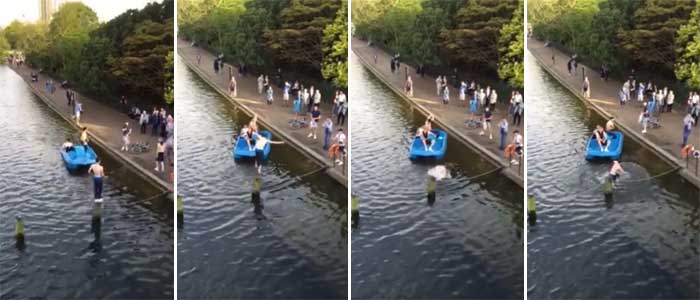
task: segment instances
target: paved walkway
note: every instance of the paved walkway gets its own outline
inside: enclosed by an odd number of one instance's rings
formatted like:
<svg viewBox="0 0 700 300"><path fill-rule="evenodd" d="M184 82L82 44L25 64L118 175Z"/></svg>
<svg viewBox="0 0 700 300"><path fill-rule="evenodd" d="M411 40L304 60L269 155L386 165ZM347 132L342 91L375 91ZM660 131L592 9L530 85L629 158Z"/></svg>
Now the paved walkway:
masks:
<svg viewBox="0 0 700 300"><path fill-rule="evenodd" d="M353 37L352 46L354 53L367 63L367 67L371 68L396 90L403 91L405 83L405 68L408 67L408 72L412 79L414 88L413 97L407 97L413 102L424 107L434 115L437 120L451 126L467 139L477 144L500 162L502 166L507 167L522 180L523 167L515 165L511 166L503 151L498 148L500 140L498 125L501 119L507 118L507 105L499 103L493 113L492 125L493 139L489 140L488 135L479 135L480 129L468 129L464 122L472 117L467 108L460 103L458 90L450 87L450 101L448 105L444 105L436 92L435 77L419 77L414 68L401 62L401 71L396 74L392 74L390 68L391 55L376 47L370 47L366 41ZM519 126L513 126L511 117L509 121L509 133L506 142L512 142L512 133L516 128L523 134L522 121ZM510 93L503 95L498 95L500 102L509 102ZM377 56L376 62L373 55ZM405 93L400 93L405 97Z"/></svg>
<svg viewBox="0 0 700 300"><path fill-rule="evenodd" d="M155 172L156 146L157 138L150 135L150 129L146 135L142 135L136 120L132 120L125 114L94 100L81 95L76 92L77 100L82 103L84 112L81 116L80 125L88 127L88 132L106 143L110 149L112 153L116 152L123 155L120 159L125 159L144 173L156 183L166 190L173 191L173 186L170 175L173 169L166 158L166 167L164 173ZM60 81L53 79L57 90L52 94L45 91L45 82L50 78L44 74L39 74L37 82L31 82L31 72L38 73L38 71L25 65L19 66L11 66L25 81L33 87L35 92L40 94L45 100L51 101L52 106L58 113L71 120L71 125L77 125L72 118L72 106L68 106L64 88L60 88ZM131 142L148 143L152 146L149 151L141 153L121 152L122 142L121 129L125 121L132 127ZM78 140L79 132L76 132L75 141ZM56 144L57 149L61 146ZM109 168L106 173L109 175Z"/></svg>
<svg viewBox="0 0 700 300"><path fill-rule="evenodd" d="M178 39L178 53L190 68L195 68L197 73L210 84L215 84L214 88L241 106L257 114L260 122L278 135L282 134L288 138L282 138L330 168L329 173L347 187L347 161L341 165L337 165L331 160L327 151L323 149L324 137L324 128L319 124L317 139L308 138L309 128L293 129L288 122L295 117L291 107L283 106L282 95L282 90L272 83L274 100L272 105L267 105L264 100L263 95L258 94L257 79L255 75L240 76L234 66L238 90L237 97L233 98L228 92L229 82L229 66L227 63L219 74L214 73L213 64L215 55L200 47L194 47L186 40ZM327 117L332 117L333 123L333 135L338 129L342 127L347 137L347 116L343 125L336 124L336 119L331 114L331 104L329 103L334 95L322 95L323 101L320 106L322 122ZM197 59L198 55L202 58L198 63Z"/></svg>
<svg viewBox="0 0 700 300"><path fill-rule="evenodd" d="M686 112L687 95L675 95L673 111L661 113L659 117L662 127L656 129L649 127L646 134L641 134L642 126L638 122L638 118L643 106L640 102L636 102L636 95L625 107L619 104L618 95L623 83L613 79L603 81L598 72L580 63L576 74L569 76L566 64L570 56L552 47L545 47L544 42L530 37L527 48L540 62L543 66L556 74L561 83L577 92L577 96L582 96L583 68L591 86L591 94L588 101L604 110L607 114L615 118L616 122L635 132L642 141L664 153L666 156L675 160L679 166L685 166L685 160L681 158L680 154L682 139L682 121ZM700 131L697 126L692 129L689 143L700 146ZM695 169L692 165L689 169L690 173L695 173ZM553 54L555 58L553 64L552 59Z"/></svg>

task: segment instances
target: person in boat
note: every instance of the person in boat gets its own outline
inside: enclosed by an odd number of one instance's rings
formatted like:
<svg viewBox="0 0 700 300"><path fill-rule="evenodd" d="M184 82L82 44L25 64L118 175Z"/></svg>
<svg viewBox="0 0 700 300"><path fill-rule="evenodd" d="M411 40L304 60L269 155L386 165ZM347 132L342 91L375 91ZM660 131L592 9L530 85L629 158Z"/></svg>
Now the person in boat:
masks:
<svg viewBox="0 0 700 300"><path fill-rule="evenodd" d="M616 160L615 160L609 172L609 176L612 181L615 182L620 176L620 175L624 173L624 169L621 167L620 163Z"/></svg>
<svg viewBox="0 0 700 300"><path fill-rule="evenodd" d="M418 128L418 130L416 136L420 138L424 146L425 151L433 151L433 149L432 149L436 135L431 131L426 128L427 124L423 126Z"/></svg>
<svg viewBox="0 0 700 300"><path fill-rule="evenodd" d="M250 151L251 149L251 152L253 148L252 144L253 136L253 132L248 125L244 125L242 129L241 128L240 136L243 137L247 144Z"/></svg>
<svg viewBox="0 0 700 300"><path fill-rule="evenodd" d="M606 152L608 151L609 144L609 140L606 132L604 131L602 126L598 125L597 125L595 130L594 131L594 135L596 139L601 150L601 151Z"/></svg>
<svg viewBox="0 0 700 300"><path fill-rule="evenodd" d="M88 173L93 174L94 191L94 195L95 199L102 199L103 182L103 178L105 173L104 168L101 164L101 159L97 158L95 163L91 165L89 169L88 168Z"/></svg>
<svg viewBox="0 0 700 300"><path fill-rule="evenodd" d="M63 143L62 147L64 151L69 152L73 150L74 150L73 144L70 139L71 138L67 138L65 142Z"/></svg>
<svg viewBox="0 0 700 300"><path fill-rule="evenodd" d="M80 141L82 145L87 146L88 144L89 139L88 138L87 127L83 127L81 132L80 135Z"/></svg>

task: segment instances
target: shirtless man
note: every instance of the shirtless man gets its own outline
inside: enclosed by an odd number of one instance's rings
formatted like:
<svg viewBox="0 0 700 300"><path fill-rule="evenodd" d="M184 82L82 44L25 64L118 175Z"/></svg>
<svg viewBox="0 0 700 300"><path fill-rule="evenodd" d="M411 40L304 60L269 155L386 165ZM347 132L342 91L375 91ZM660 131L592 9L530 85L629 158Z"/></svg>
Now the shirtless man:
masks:
<svg viewBox="0 0 700 300"><path fill-rule="evenodd" d="M620 164L617 160L615 160L609 172L609 175L613 182L615 182L620 176L620 175L624 173L624 171Z"/></svg>
<svg viewBox="0 0 700 300"><path fill-rule="evenodd" d="M598 125L597 125L595 130L594 131L594 135L596 139L601 150L601 151L606 152L608 151L609 143L608 136L607 138L607 133L604 131L602 126Z"/></svg>
<svg viewBox="0 0 700 300"><path fill-rule="evenodd" d="M101 160L97 158L95 163L91 165L88 171L90 173L93 175L94 191L95 202L102 202L103 178L105 175L104 167L100 164Z"/></svg>

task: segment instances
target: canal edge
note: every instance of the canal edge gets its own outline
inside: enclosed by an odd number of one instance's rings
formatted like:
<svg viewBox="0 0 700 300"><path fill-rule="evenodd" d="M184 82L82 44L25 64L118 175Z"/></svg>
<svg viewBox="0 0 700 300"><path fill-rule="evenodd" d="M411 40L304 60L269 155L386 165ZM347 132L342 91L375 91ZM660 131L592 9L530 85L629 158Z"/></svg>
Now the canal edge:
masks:
<svg viewBox="0 0 700 300"><path fill-rule="evenodd" d="M700 179L692 174L679 160L669 153L635 131L620 122L616 122L615 125L642 145L662 159L668 164L678 169L678 173L686 180L700 189ZM540 66L550 75L555 79L572 94L586 105L591 108L608 120L614 117L597 104L585 98L582 94L578 92L577 88L571 86L542 61L542 59L530 51L530 53Z"/></svg>
<svg viewBox="0 0 700 300"><path fill-rule="evenodd" d="M166 182L162 179L157 177L148 170L112 148L103 140L92 132L88 131L88 135L92 141L115 159L120 161L130 168L144 179L159 189L161 193L168 193L171 195L168 198L172 201L173 188ZM34 95L41 99L45 104L72 127L79 131L81 127L71 118L67 116L63 113L48 99L42 93L38 91L36 87L13 68L11 68L29 87Z"/></svg>
<svg viewBox="0 0 700 300"><path fill-rule="evenodd" d="M334 169L332 164L324 157L311 149L295 138L285 132L276 126L271 124L264 119L258 116L258 122L272 131L282 139L286 141L303 154L321 166L325 168L325 173L342 185L347 189L347 177L340 172ZM178 50L178 53L182 60L188 68L197 74L197 76L205 82L233 105L239 108L251 117L257 114L251 109L231 96L220 87L208 78L182 54ZM245 99L251 101L253 100Z"/></svg>
<svg viewBox="0 0 700 300"><path fill-rule="evenodd" d="M436 118L432 121L453 135L463 144L472 150L480 154L492 164L502 168L502 173L513 182L522 188L524 187L523 177L511 170L507 164L501 160L501 158L472 139L464 135L451 125L441 122L439 118L435 117ZM367 69L386 86L396 94L421 112L424 116L435 115L421 104L408 97L401 91L383 78L381 74L372 66L359 54L354 49L352 50L359 59L365 68Z"/></svg>

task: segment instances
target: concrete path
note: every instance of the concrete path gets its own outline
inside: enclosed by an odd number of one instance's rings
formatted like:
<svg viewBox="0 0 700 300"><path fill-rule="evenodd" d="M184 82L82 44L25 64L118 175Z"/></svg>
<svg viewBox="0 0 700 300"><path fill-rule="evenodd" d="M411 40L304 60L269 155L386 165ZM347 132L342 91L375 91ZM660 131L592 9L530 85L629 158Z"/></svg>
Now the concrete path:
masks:
<svg viewBox="0 0 700 300"><path fill-rule="evenodd" d="M636 101L636 96L625 106L619 105L618 94L622 87L622 82L612 79L605 81L601 78L599 72L579 63L577 73L569 76L566 64L570 56L552 47L545 47L544 42L530 37L527 47L544 68L577 96L603 111L603 115L607 117L614 117L618 125L635 137L669 162L681 167L685 167L686 163L680 154L682 139L682 121L686 112L687 95L675 95L673 111L661 113L659 117L662 127L658 129L648 128L646 135L641 133L642 127L638 120L643 107L641 103ZM589 99L585 99L582 94L583 72L588 76L591 88L591 94ZM689 143L700 146L700 131L697 126L692 129ZM693 162L687 171L698 180ZM551 60L554 55L554 62Z"/></svg>
<svg viewBox="0 0 700 300"><path fill-rule="evenodd" d="M164 190L173 192L173 183L170 176L173 169L170 160L166 158L165 173L155 172L156 148L157 138L151 135L149 130L146 135L141 134L136 120L132 120L125 114L113 108L79 94L76 92L77 100L82 103L84 112L81 117L80 126L88 126L88 132L92 135L95 142L102 142L110 149L105 149L119 159L130 165L152 182ZM20 66L11 65L12 69L30 85L35 93L45 101L49 101L48 105L73 125L78 126L72 117L72 106L68 106L65 91L60 85L60 80L53 79L56 87L54 94L46 92L45 83L50 78L44 74L39 74L37 82L31 82L31 72L38 73L38 71L25 65ZM131 142L147 143L151 144L149 152L137 153L120 151L122 144L121 128L125 122L129 122L132 129ZM76 130L75 140L76 142L80 133ZM61 145L56 145L57 152ZM108 176L110 171L106 169Z"/></svg>
<svg viewBox="0 0 700 300"><path fill-rule="evenodd" d="M468 107L464 107L460 102L457 89L450 87L450 101L448 105L444 105L436 92L435 77L426 76L422 78L416 73L415 68L402 63L400 72L392 74L390 68L391 55L376 47L370 47L366 41L353 37L352 42L352 50L364 63L366 67L387 84L397 93L415 105L423 108L436 117L437 123L449 131L454 131L462 141L474 150L485 155L495 163L509 170L515 182L522 185L523 171L522 164L511 166L503 151L499 149L499 133L498 124L502 118L508 118L506 104L498 104L493 114L492 129L494 139L489 139L487 135L479 135L480 129L468 129L464 122L472 117L468 112ZM408 73L412 78L414 90L413 97L409 97L403 92L405 83L406 66L408 69ZM509 132L506 143L512 142L512 133L516 128L522 133L522 120L519 126L513 126L511 117L509 121ZM510 94L498 96L500 102L509 102Z"/></svg>
<svg viewBox="0 0 700 300"><path fill-rule="evenodd" d="M330 169L328 173L340 183L347 186L347 173L348 167L347 160L341 165L336 165L330 157L327 151L323 149L324 137L324 128L319 124L317 139L308 138L309 128L296 129L291 127L288 122L295 117L291 107L283 106L282 91L279 87L272 85L274 92L274 100L272 105L267 105L264 100L263 95L258 94L257 79L256 75L239 76L236 66L233 68L237 83L238 90L235 98L228 93L229 81L229 64L225 65L222 71L216 74L213 68L213 63L215 55L200 47L193 47L187 40L178 39L178 53L189 67L221 94L250 114L257 114L261 125L269 129L282 139L291 144L311 158ZM327 117L331 117L334 123L333 134L341 127L348 137L347 128L347 116L344 124L336 124L336 120L331 113L331 100L334 95L322 95L323 99L320 108L322 122ZM198 56L202 58L198 61Z"/></svg>

